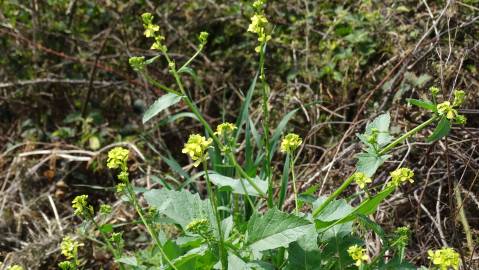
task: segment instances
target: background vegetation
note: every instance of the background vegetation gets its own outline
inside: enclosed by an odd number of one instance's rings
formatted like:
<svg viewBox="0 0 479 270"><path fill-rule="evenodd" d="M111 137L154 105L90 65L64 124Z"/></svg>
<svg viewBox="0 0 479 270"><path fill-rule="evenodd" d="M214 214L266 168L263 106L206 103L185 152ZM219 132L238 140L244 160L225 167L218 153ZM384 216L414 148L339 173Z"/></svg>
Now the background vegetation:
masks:
<svg viewBox="0 0 479 270"><path fill-rule="evenodd" d="M148 11L156 15L170 52L177 62L185 62L196 50L198 32L206 31L210 33L208 45L191 65L187 86L193 99L212 125L236 119L252 78L257 71L256 37L246 31L253 13L249 1L148 1L2 0L0 4L0 187L0 261L10 260L38 269L53 268L61 259L59 243L65 234L72 232L80 221L72 215L71 200L78 194L88 194L96 209L102 202L114 205L112 222L128 228L126 250L146 246L145 234L138 226L128 222L136 218L132 209L118 202L114 192L114 179L104 165L107 151L115 145L130 146L135 164L130 166L130 177L138 185L148 188L182 184L191 181L192 167L181 149L189 134L203 129L185 112L186 104L169 108L167 114L142 125L143 113L163 92L127 64L130 56L153 55L138 15ZM425 120L427 116L416 108L406 105L405 98L426 98L430 86L439 86L443 97L451 97L453 89L464 89L468 96L461 112L468 117L467 125L454 127L449 137L431 144L423 142L433 129L427 130L395 151L376 178L380 180L401 163L415 170L415 184L399 188L374 215L374 220L390 231L399 226L409 225L413 233L406 256L417 265L427 265L427 249L449 245L461 252L465 269L476 269L479 221L477 217L479 204L477 179L479 170L478 137L479 2L475 0L453 1L272 1L265 12L274 28L267 50L266 69L270 86L271 119L275 127L289 111L298 110L285 129L300 134L304 141L295 168L301 191L316 190L316 194L331 194L354 169L354 154L362 149L354 133L362 132L367 122L387 110L391 115L395 136ZM111 262L110 256L90 243L83 251L92 268ZM159 60L149 69L150 75L166 85L174 84L165 60ZM254 94L250 107L251 121L261 127L261 96ZM370 251L378 250L380 240L372 233L367 240ZM284 157L275 154L273 162L280 172ZM203 195L207 187L199 183L191 187ZM459 200L454 195L453 186L461 187ZM290 196L286 201L289 209L294 209L294 202Z"/></svg>

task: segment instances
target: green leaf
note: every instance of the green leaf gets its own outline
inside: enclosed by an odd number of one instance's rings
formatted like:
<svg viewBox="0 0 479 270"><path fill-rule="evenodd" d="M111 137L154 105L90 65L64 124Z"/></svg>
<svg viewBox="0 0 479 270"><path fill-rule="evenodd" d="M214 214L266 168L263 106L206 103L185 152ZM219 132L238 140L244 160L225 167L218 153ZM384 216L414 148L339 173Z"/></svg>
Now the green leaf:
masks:
<svg viewBox="0 0 479 270"><path fill-rule="evenodd" d="M307 232L307 229L313 226L309 221L304 218L292 214L284 213L274 208L269 210L263 215L255 214L248 223L247 230L247 245L255 252L273 249L280 247L285 247L290 243L295 241Z"/></svg>
<svg viewBox="0 0 479 270"><path fill-rule="evenodd" d="M144 124L155 116L162 111L171 106L177 103L181 100L182 97L178 95L171 93L169 93L162 96L150 106L144 114L143 117L143 124Z"/></svg>
<svg viewBox="0 0 479 270"><path fill-rule="evenodd" d="M436 111L436 106L431 102L423 100L413 99L406 99L406 101L410 104L433 112Z"/></svg>
<svg viewBox="0 0 479 270"><path fill-rule="evenodd" d="M128 257L122 257L114 260L117 261L115 262L121 263L132 266L139 266L136 257L130 256L126 256Z"/></svg>
<svg viewBox="0 0 479 270"><path fill-rule="evenodd" d="M249 108L257 81L258 75L260 73L256 73L256 74L248 89L247 94L244 101L241 105L239 116L237 120L236 121L237 130L235 136L235 142L237 141L241 132L242 125L246 122L249 116L248 115Z"/></svg>
<svg viewBox="0 0 479 270"><path fill-rule="evenodd" d="M246 190L244 189L240 179L235 179L213 172L212 171L209 175L211 182L221 188L228 187L233 193L238 194L246 195L246 191L250 196L258 196L260 195L252 185L245 179L243 179L243 183ZM266 181L261 180L257 175L253 180L255 184L259 187L262 192L266 193L268 185Z"/></svg>
<svg viewBox="0 0 479 270"><path fill-rule="evenodd" d="M433 133L427 138L427 142L432 142L436 141L449 134L451 128L451 124L449 120L445 117L442 117L439 121Z"/></svg>
<svg viewBox="0 0 479 270"><path fill-rule="evenodd" d="M288 248L288 263L286 266L285 270L295 270L299 269L310 270L322 270L321 260L322 261L321 251L318 246L317 241L317 234L315 229L311 227L311 230L303 236L299 238L296 242L291 243Z"/></svg>
<svg viewBox="0 0 479 270"><path fill-rule="evenodd" d="M354 208L347 203L343 198L338 200L334 200L329 203L321 212L316 218L316 224L317 228L322 228L330 225L343 218L349 216L353 212ZM313 204L313 211L321 205L322 205L327 198L326 196L322 196L316 200Z"/></svg>
<svg viewBox="0 0 479 270"><path fill-rule="evenodd" d="M213 227L215 223L213 216L211 207L208 201L204 200L201 200L198 194L193 194L185 190L177 191L162 189L154 189L144 193L144 196L149 205L155 207L159 213L164 215L173 220L176 224L180 225L184 230L188 224L195 219L205 218L209 219Z"/></svg>
<svg viewBox="0 0 479 270"><path fill-rule="evenodd" d="M385 233L381 226L370 219L365 215L361 214L357 214L357 219L362 226L368 230L371 230L379 236L383 241L383 246L388 246L388 241L387 241Z"/></svg>
<svg viewBox="0 0 479 270"><path fill-rule="evenodd" d="M389 155L384 155L380 156L374 153L364 152L363 153L357 154L356 157L358 160L356 164L357 171L362 172L368 176L368 177L372 177L380 166L391 156Z"/></svg>
<svg viewBox="0 0 479 270"><path fill-rule="evenodd" d="M112 232L113 230L113 225L111 224L104 224L100 226L99 229L102 233L106 233L107 234Z"/></svg>
<svg viewBox="0 0 479 270"><path fill-rule="evenodd" d="M371 135L373 129L377 129L379 131L377 141L379 146L383 146L388 144L388 143L392 141L392 136L390 136L389 132L390 120L390 116L389 112L384 114L380 115L377 117L370 123L366 126L366 130L364 135L368 136Z"/></svg>
<svg viewBox="0 0 479 270"><path fill-rule="evenodd" d="M241 270L250 269L245 261L244 261L239 257L234 254L235 253L228 252L228 270Z"/></svg>
<svg viewBox="0 0 479 270"><path fill-rule="evenodd" d="M101 146L100 140L99 140L98 136L97 136L94 135L89 138L89 146L91 150L98 150Z"/></svg>

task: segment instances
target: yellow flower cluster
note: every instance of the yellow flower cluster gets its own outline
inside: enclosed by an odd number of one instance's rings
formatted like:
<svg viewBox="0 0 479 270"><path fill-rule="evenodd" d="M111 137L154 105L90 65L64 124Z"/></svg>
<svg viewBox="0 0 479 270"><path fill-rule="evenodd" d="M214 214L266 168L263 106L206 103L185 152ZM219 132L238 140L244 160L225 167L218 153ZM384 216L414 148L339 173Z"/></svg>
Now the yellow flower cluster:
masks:
<svg viewBox="0 0 479 270"><path fill-rule="evenodd" d="M282 153L286 153L291 154L302 144L302 139L297 134L293 133L288 133L283 139L281 143L280 150Z"/></svg>
<svg viewBox="0 0 479 270"><path fill-rule="evenodd" d="M355 261L355 265L359 267L365 262L369 261L369 257L366 253L366 249L363 248L357 245L352 245L354 246L350 246L347 251L350 257Z"/></svg>
<svg viewBox="0 0 479 270"><path fill-rule="evenodd" d="M200 46L202 46L206 45L208 39L209 33L204 31L200 32L200 33L198 37L199 43L200 41Z"/></svg>
<svg viewBox="0 0 479 270"><path fill-rule="evenodd" d="M368 183L372 183L372 179L362 172L355 172L353 175L354 180L358 186L362 189L366 188L365 187Z"/></svg>
<svg viewBox="0 0 479 270"><path fill-rule="evenodd" d="M63 238L63 239L60 246L61 252L67 259L74 259L77 255L78 251L78 247L82 246L84 245L74 240L69 236L67 236Z"/></svg>
<svg viewBox="0 0 479 270"><path fill-rule="evenodd" d="M446 101L437 105L437 108L439 115L445 115L449 120L453 120L458 114L457 110L454 109L451 105L449 101Z"/></svg>
<svg viewBox="0 0 479 270"><path fill-rule="evenodd" d="M7 268L5 269L8 270L23 270L24 268L22 266L18 265L12 265ZM0 263L0 267L2 266Z"/></svg>
<svg viewBox="0 0 479 270"><path fill-rule="evenodd" d="M258 54L264 45L264 44L271 39L271 36L267 34L265 29L268 23L268 21L264 14L263 8L266 2L266 0L258 0L253 3L253 8L255 9L255 13L251 18L251 22L248 28L248 32L250 32L254 33L258 35L259 46L256 47L255 50Z"/></svg>
<svg viewBox="0 0 479 270"><path fill-rule="evenodd" d="M107 167L111 169L115 169L119 168L123 170L121 171L126 171L126 166L129 154L129 150L121 147L116 147L111 150L110 150L108 154Z"/></svg>
<svg viewBox="0 0 479 270"><path fill-rule="evenodd" d="M182 148L182 153L189 155L192 160L195 161L194 166L197 167L202 161L206 160L207 156L207 154L206 150L209 148L213 141L211 138L206 139L205 137L198 134L194 134L190 135L188 140L183 149Z"/></svg>
<svg viewBox="0 0 479 270"><path fill-rule="evenodd" d="M389 182L388 186L393 186L397 187L401 185L402 183L407 182L414 183L413 176L414 178L414 173L411 169L407 168L399 168L390 173L391 178L391 182Z"/></svg>
<svg viewBox="0 0 479 270"><path fill-rule="evenodd" d="M232 134L233 131L237 129L236 125L228 122L226 122L217 126L216 130L214 134L220 136L227 136L231 134Z"/></svg>
<svg viewBox="0 0 479 270"><path fill-rule="evenodd" d="M150 38L154 38L155 40L151 47L151 49L163 51L166 51L166 47L163 43L165 37L160 34L157 33L160 29L159 25L153 23L154 16L150 13L145 13L141 15L141 16L145 30L144 33L145 37Z"/></svg>
<svg viewBox="0 0 479 270"><path fill-rule="evenodd" d="M434 250L429 250L428 252L428 256L431 261L438 269L443 270L447 270L451 268L455 270L459 270L459 264L460 262L459 255L454 249L446 247L442 248L443 249L432 251Z"/></svg>
<svg viewBox="0 0 479 270"><path fill-rule="evenodd" d="M81 195L75 197L72 202L72 206L74 210L74 214L80 217L87 216L93 216L94 212L94 211L92 206L88 204L88 195Z"/></svg>
<svg viewBox="0 0 479 270"><path fill-rule="evenodd" d="M145 61L145 57L141 56L143 57L130 57L129 59L129 63L132 68L136 71L140 71L143 70L146 64Z"/></svg>
<svg viewBox="0 0 479 270"><path fill-rule="evenodd" d="M464 103L465 99L465 92L461 90L455 90L454 93L454 98L452 106L449 101L446 101L437 105L437 110L439 115L444 116L448 119L452 121L453 119L456 123L461 124L465 124L467 120L465 116L459 114L457 110L454 109L459 107Z"/></svg>

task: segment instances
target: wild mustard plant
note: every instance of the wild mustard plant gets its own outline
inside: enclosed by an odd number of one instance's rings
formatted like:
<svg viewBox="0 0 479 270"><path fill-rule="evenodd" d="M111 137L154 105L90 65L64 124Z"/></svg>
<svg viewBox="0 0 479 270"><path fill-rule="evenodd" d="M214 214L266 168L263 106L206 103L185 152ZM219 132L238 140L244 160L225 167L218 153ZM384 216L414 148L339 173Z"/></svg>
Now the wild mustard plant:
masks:
<svg viewBox="0 0 479 270"><path fill-rule="evenodd" d="M218 241L219 245L219 256L224 269L227 264L227 255L224 248L224 241L221 226L221 220L218 211L217 197L212 188L211 183L208 172L208 167L207 160L208 156L207 149L209 148L213 141L211 138L207 139L205 137L198 134L192 134L189 138L187 144L186 142L182 151L182 152L190 156L193 161L196 161L192 164L196 167L202 163L205 174L206 181L208 194L215 217L216 223L218 230L219 237ZM220 130L221 134L225 133L227 128L233 128L229 125L223 125L216 131ZM202 224L204 223L197 222L196 224Z"/></svg>
<svg viewBox="0 0 479 270"><path fill-rule="evenodd" d="M121 147L116 147L109 151L107 163L108 168L113 169L121 169L117 176L122 183L118 184L116 188L118 192L120 192L128 197L129 200L133 205L147 231L154 241L162 257L168 264L171 268L177 270L176 266L171 261L163 249L163 245L159 239L158 234L154 228L154 226L151 226L145 217L145 214L138 200L131 184L128 178L128 167L127 163L129 155L129 150ZM109 238L103 235L109 249L112 250L114 255L118 256L122 250L115 249L111 242L115 243L116 247L120 246L122 247L123 240L121 238L121 234L116 234Z"/></svg>
<svg viewBox="0 0 479 270"><path fill-rule="evenodd" d="M409 227L406 226L402 227L397 227L394 233L394 236L391 242L391 246L396 249L399 254L399 260L401 263L404 259L406 246L407 246L410 239L410 236L411 232Z"/></svg>
<svg viewBox="0 0 479 270"><path fill-rule="evenodd" d="M67 237L64 237L60 245L60 249L62 254L67 260L59 263L59 268L63 270L74 270L78 269L78 268L80 264L78 258L78 248L82 246L83 246L83 244L75 240L69 236L65 236Z"/></svg>
<svg viewBox="0 0 479 270"><path fill-rule="evenodd" d="M291 174L293 190L295 203L295 209L296 213L299 213L299 208L298 195L294 170L294 166L295 158L294 154L296 150L302 143L302 139L298 135L293 133L288 133L283 139L281 143L280 150L283 153L287 154L287 161L289 161L289 165ZM287 188L284 182L282 188L286 189ZM280 198L280 208L282 203Z"/></svg>
<svg viewBox="0 0 479 270"><path fill-rule="evenodd" d="M298 196L294 171L295 152L302 143L302 139L296 134L287 134L280 143L279 150L286 155L283 178L277 207L275 204L275 187L273 179L275 172L272 162L281 132L270 133L269 110L269 87L265 73L266 46L271 37L269 24L265 11L266 0L258 0L251 3L254 11L248 31L257 35L259 46L254 47L259 56L259 78L261 82L262 108L262 134L251 130L257 127L246 125L244 132L250 130L258 143L256 161L252 156L253 149L247 141L248 166L242 166L234 155L239 154L234 148L241 133L246 119L238 118L237 125L222 122L214 131L185 89L182 77L189 65L202 51L207 44L208 33L202 32L198 35L199 49L183 65L177 64L164 43L165 37L160 34L160 27L154 23L154 18L149 12L142 15L145 37L154 39L151 48L159 54L147 60L141 57L132 57L129 62L133 69L144 74L151 84L168 92L156 102L172 106L182 100L206 130L206 134L192 134L181 151L192 159L194 167L202 166L208 195L205 201L185 190L178 191L166 189L145 191L144 197L152 207L149 211L156 211L181 227L186 235L194 240L187 244L196 247L179 255L166 256L154 225L139 203L130 181L126 162L128 151L119 149L111 153L111 169L119 169L117 191L127 196L135 208L161 255L160 267L176 268L194 257L203 262L208 261L206 268L237 269L250 268L265 263L277 269L303 269L317 267L312 261L297 262L293 258L303 258L304 253L311 248L318 254L323 254L321 265L325 269L334 269L336 254L327 254L329 245L342 245L360 269L388 268L399 257L400 266L404 266L404 250L407 242L405 230L397 231L392 243L384 244L384 248L400 254L390 261L380 255L371 261L364 248L357 245L350 246L350 240L333 238L319 244L316 240L333 228L364 219L375 211L379 203L404 182L413 183L414 172L407 168L399 168L391 173L391 180L385 189L374 192L356 206L349 205L346 201L337 199L353 181L362 189L366 189L379 167L390 157L389 152L409 138L432 124L437 123L436 130L428 140L437 140L446 135L452 123L463 122L456 109L463 103L465 93L455 92L454 101L440 105L435 101L440 89L431 88L433 102L421 100L408 100L412 104L433 112L431 118L396 138L389 134L390 114L380 115L366 127L366 131L358 136L364 145L364 151L359 155L356 170L331 195L317 198L312 191L301 199L312 205L312 215L299 213ZM161 56L168 62L168 69L175 81L175 86L166 86L148 76L147 67ZM288 185L287 178L291 172L295 210L293 214L281 212ZM221 168L225 159L234 170L231 174L237 179L211 172L210 165L214 168ZM243 204L229 205L227 197L232 194L221 190L225 187L241 197ZM148 111L147 121L161 111L153 105ZM305 239L315 239L314 243L303 247ZM208 152L216 154L209 159ZM333 211L339 217L330 217ZM235 218L244 213L243 219ZM255 89L256 78L251 89ZM175 243L175 239L169 239L170 243ZM219 203L218 198L226 199ZM245 134L248 139L252 134ZM380 250L383 255L387 250Z"/></svg>
<svg viewBox="0 0 479 270"><path fill-rule="evenodd" d="M437 250L429 250L428 252L428 256L432 263L434 267L433 269L446 270L452 269L457 270L459 269L460 259L460 257L458 253L453 249L448 247L444 247L444 248Z"/></svg>

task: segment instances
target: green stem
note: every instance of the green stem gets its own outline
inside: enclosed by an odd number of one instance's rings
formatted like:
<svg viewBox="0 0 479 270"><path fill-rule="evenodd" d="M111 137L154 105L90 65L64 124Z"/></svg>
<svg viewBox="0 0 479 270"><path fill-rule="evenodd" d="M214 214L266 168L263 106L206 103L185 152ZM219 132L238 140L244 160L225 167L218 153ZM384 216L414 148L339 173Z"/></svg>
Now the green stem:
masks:
<svg viewBox="0 0 479 270"><path fill-rule="evenodd" d="M389 144L377 153L379 156L383 155L387 153L397 145L405 140L423 129L437 120L437 116L435 115L431 117L431 118L407 132ZM353 174L346 179L346 180L332 195L327 198L323 204L321 204L318 208L313 211L313 217L317 217L321 212L323 210L327 207L329 203L343 192L351 183L354 179Z"/></svg>
<svg viewBox="0 0 479 270"><path fill-rule="evenodd" d="M94 225L99 232L106 244L107 248L113 255L115 259L118 258L118 254L119 255L117 251L113 246L106 235L105 234L100 228L99 224L97 223L92 215L88 214L87 215ZM125 269L122 263L119 263L120 269L123 270Z"/></svg>
<svg viewBox="0 0 479 270"><path fill-rule="evenodd" d="M218 209L216 198L216 194L214 194L212 189L210 180L208 172L208 168L206 160L204 160L203 163L203 169L204 169L207 186L207 188L209 199L211 203L215 217L218 229L219 239L219 254L222 265L222 269L225 270L227 269L227 258L224 246L224 240L221 225L221 220L218 211L217 207Z"/></svg>
<svg viewBox="0 0 479 270"><path fill-rule="evenodd" d="M169 64L173 68L170 68L171 72L174 77L179 88L181 92L185 97L183 99L191 111L194 113L205 128L210 137L211 137L220 148L224 148L224 145L215 134L213 130L206 120L199 111L195 104L194 104L186 93L178 73L176 69L172 63L174 63L165 51L163 53ZM227 156L232 160L233 164L243 178L245 178L249 183L261 196L265 195L264 193L251 178L242 168L238 163L236 159L232 153L228 153ZM241 177L239 181L244 181ZM245 193L247 194L247 190L245 189Z"/></svg>
<svg viewBox="0 0 479 270"><path fill-rule="evenodd" d="M266 156L266 160L264 164L265 168L265 172L268 184L268 205L271 209L273 206L273 180L271 166L270 138L269 119L269 109L268 103L269 99L268 92L269 92L264 70L265 56L265 43L260 43L260 79L262 83L262 101L263 119L262 123L264 134L264 147Z"/></svg>
<svg viewBox="0 0 479 270"><path fill-rule="evenodd" d="M436 120L437 120L437 116L435 115L429 119L421 124L417 126L413 129L407 132L389 144L377 153L381 156L385 154L388 152L397 145L416 133L420 131L432 123Z"/></svg>
<svg viewBox="0 0 479 270"><path fill-rule="evenodd" d="M295 204L295 211L297 215L299 212L298 196L297 192L295 175L294 170L294 157L290 156L290 167L292 179L293 188ZM288 155L290 155L289 153Z"/></svg>
<svg viewBox="0 0 479 270"><path fill-rule="evenodd" d="M178 270L178 269L169 258L164 251L161 242L158 237L158 236L151 226L148 223L144 217L138 201L132 187L130 183L127 183L127 190L130 196L130 198L136 211L139 215L142 222L146 228L151 237L153 238L162 256L163 257L164 257L167 262L174 270Z"/></svg>
<svg viewBox="0 0 479 270"><path fill-rule="evenodd" d="M346 180L338 189L321 204L318 208L314 210L312 215L313 215L314 218L318 216L321 212L323 210L329 205L329 203L342 193L351 183L354 179L353 174L346 179Z"/></svg>

